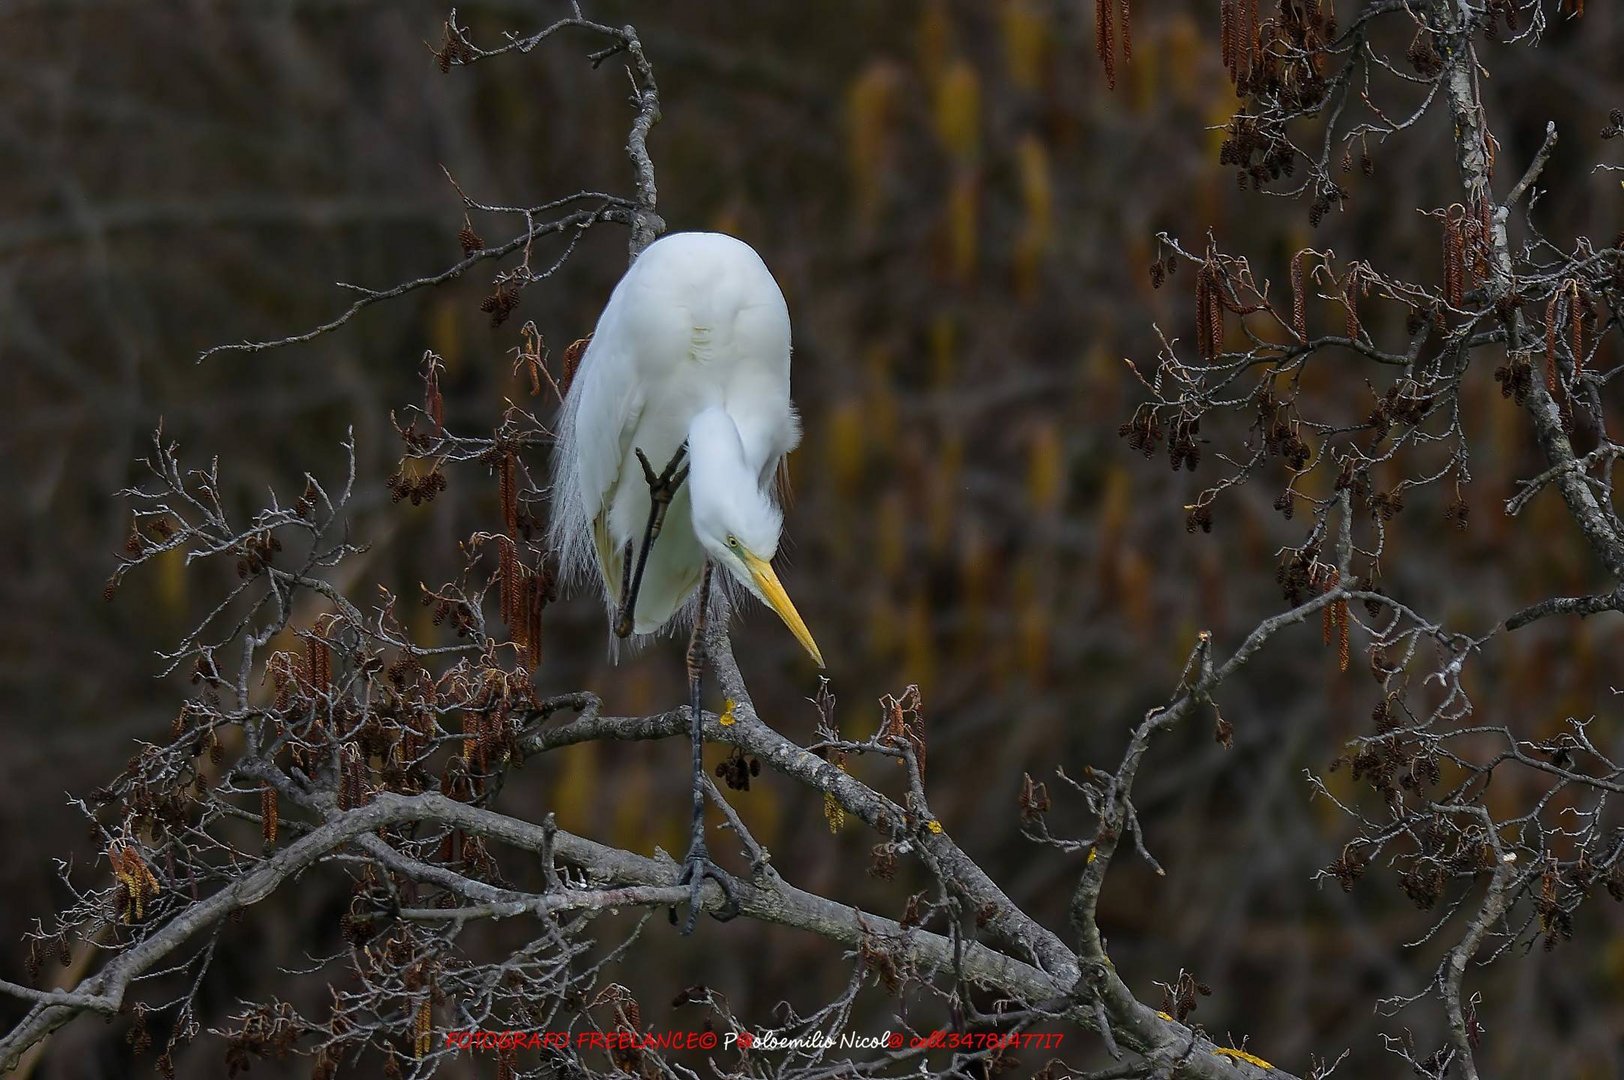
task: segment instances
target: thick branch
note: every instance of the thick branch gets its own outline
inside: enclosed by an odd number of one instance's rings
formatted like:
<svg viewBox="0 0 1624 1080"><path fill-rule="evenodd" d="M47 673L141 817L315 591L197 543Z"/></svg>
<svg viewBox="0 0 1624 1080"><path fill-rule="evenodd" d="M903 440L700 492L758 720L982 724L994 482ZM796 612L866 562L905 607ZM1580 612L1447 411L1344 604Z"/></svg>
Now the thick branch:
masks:
<svg viewBox="0 0 1624 1080"><path fill-rule="evenodd" d="M580 867L603 888L528 896L494 888L480 905L437 912L446 918L501 917L573 909L668 904L688 894L675 886L681 869L674 861L649 858L431 793L411 797L383 792L373 803L340 815L286 847L216 893L184 910L167 924L113 958L103 970L67 992L22 995L37 999L36 1007L0 1043L0 1070L12 1068L29 1046L83 1012L116 1013L132 983L199 933L261 900L323 858L352 843L372 844L377 830L412 823L437 823L538 853L550 848L560 859ZM801 929L847 945L881 942L899 961L921 970L943 970L955 961L955 944L948 937L918 929L904 929L897 922L776 882L738 886L742 915ZM977 943L961 944L958 960L967 979L1022 999L1041 1002L1064 996L1068 985L1047 972ZM721 905L721 893L712 883L704 894L707 910Z"/></svg>
<svg viewBox="0 0 1624 1080"><path fill-rule="evenodd" d="M1177 1075L1225 1080L1256 1077L1290 1080L1290 1074L1277 1069L1266 1070L1218 1052L1224 1048L1182 1024L1168 1019L1137 999L1102 952L1082 961L1060 938L1016 906L944 829L938 832L887 797L772 729L755 711L727 637L725 599L720 612L713 613L708 653L724 694L734 701L734 722L724 726L713 713L703 716L706 738L742 749L779 773L834 797L840 805L887 837L920 846L949 886L974 910L996 911L986 928L1007 951L1031 959L1029 964L989 949L990 955L1043 976L1047 996L1068 999L1070 1019L1121 1043L1163 1070L1180 1061ZM532 753L594 739L638 740L674 737L688 732L686 707L647 717L603 717L592 713L564 726L531 733L523 745ZM1224 669L1225 674L1242 664L1274 629L1305 618L1335 596L1328 596L1277 618L1261 636L1254 634ZM747 899L744 913L753 914Z"/></svg>

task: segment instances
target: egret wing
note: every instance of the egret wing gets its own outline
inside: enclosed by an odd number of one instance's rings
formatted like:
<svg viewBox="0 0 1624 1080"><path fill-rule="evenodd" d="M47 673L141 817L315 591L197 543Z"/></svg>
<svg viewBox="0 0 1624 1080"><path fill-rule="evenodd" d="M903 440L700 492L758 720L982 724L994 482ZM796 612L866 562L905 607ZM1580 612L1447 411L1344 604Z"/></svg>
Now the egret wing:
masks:
<svg viewBox="0 0 1624 1080"><path fill-rule="evenodd" d="M595 563L611 598L619 586L621 556L608 532L607 515L620 480L621 468L645 404L645 388L638 367L620 339L615 298L611 298L565 400L554 458L552 540L568 579L577 580Z"/></svg>

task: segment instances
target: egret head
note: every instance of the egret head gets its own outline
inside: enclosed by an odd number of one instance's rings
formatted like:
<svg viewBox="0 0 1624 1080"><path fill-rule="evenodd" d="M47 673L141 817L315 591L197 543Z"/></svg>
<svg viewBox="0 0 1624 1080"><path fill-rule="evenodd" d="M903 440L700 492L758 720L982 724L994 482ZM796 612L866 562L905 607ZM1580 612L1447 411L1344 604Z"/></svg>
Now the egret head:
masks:
<svg viewBox="0 0 1624 1080"><path fill-rule="evenodd" d="M782 512L762 489L758 475L748 466L737 428L724 411L714 408L701 413L691 425L689 443L690 470L689 485L695 534L713 562L776 612L821 668L824 663L819 649L771 566L782 532Z"/></svg>

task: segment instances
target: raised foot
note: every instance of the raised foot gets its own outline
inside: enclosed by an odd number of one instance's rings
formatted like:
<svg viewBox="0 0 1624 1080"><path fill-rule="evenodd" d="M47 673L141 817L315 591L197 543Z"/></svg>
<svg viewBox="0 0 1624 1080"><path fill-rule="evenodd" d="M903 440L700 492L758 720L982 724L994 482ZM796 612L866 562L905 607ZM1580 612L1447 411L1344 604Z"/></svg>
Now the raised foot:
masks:
<svg viewBox="0 0 1624 1080"><path fill-rule="evenodd" d="M741 914L736 887L731 877L710 859L706 845L701 840L693 845L685 859L683 870L677 884L689 886L689 911L680 931L685 937L694 931L702 904L701 894L706 879L715 881L723 894L723 904L719 910L711 913L717 921L726 922Z"/></svg>
<svg viewBox="0 0 1624 1080"><path fill-rule="evenodd" d="M683 463L687 453L687 447L684 443L677 450L661 472L656 474L649 460L640 448L634 450L642 467L652 502L659 504L669 504L678 489L685 480L689 470Z"/></svg>
<svg viewBox="0 0 1624 1080"><path fill-rule="evenodd" d="M656 474L641 447L635 451L644 473L650 496L649 516L641 546L637 551L634 570L632 541L628 539L624 547L622 591L613 628L616 635L623 639L631 636L635 624L634 611L649 553L662 528L665 516L676 493L687 477L689 470L683 463L688 451L684 443L679 447L663 470Z"/></svg>

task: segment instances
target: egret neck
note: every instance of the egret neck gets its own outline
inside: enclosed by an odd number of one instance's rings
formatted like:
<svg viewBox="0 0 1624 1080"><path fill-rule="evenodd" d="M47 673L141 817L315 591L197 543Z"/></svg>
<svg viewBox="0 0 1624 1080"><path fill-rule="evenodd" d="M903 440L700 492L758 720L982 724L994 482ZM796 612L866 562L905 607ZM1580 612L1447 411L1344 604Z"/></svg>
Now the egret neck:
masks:
<svg viewBox="0 0 1624 1080"><path fill-rule="evenodd" d="M711 559L776 612L820 667L824 666L820 650L772 568L771 561L776 552L782 527L782 512L763 489L761 476L768 471L766 461L752 461L737 424L724 407L714 406L697 412L690 424L688 442L690 472L688 480L695 534Z"/></svg>

